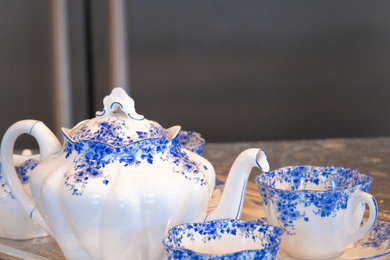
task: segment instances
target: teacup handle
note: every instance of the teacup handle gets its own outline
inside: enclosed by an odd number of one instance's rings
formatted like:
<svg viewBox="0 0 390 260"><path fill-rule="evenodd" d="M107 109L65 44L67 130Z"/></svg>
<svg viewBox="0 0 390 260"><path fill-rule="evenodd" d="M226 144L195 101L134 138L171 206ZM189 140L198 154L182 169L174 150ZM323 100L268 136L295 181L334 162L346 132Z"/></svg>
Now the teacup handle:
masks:
<svg viewBox="0 0 390 260"><path fill-rule="evenodd" d="M370 194L365 192L360 191L356 192L352 195L350 211L352 215L353 210L361 203L366 203L369 207L369 217L367 221L356 231L348 235L346 240L348 244L356 241L362 237L372 228L376 221L377 217L378 210L376 201L374 197Z"/></svg>

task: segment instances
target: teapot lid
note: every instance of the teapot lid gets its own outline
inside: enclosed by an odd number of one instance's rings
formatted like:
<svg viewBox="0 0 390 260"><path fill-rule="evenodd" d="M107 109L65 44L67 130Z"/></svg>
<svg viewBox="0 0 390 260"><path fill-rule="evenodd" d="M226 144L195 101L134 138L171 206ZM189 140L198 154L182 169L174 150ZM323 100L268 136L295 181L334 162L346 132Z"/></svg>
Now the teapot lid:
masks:
<svg viewBox="0 0 390 260"><path fill-rule="evenodd" d="M130 144L134 142L149 139L165 139L169 140L174 138L180 130L179 126L166 129L156 122L146 119L135 111L135 104L133 99L121 88L114 88L110 95L106 96L103 101L105 109L101 112L97 112L95 118L83 121L79 123L72 129L62 129L63 134L73 142L88 141L93 141L102 143L117 147L122 147Z"/></svg>

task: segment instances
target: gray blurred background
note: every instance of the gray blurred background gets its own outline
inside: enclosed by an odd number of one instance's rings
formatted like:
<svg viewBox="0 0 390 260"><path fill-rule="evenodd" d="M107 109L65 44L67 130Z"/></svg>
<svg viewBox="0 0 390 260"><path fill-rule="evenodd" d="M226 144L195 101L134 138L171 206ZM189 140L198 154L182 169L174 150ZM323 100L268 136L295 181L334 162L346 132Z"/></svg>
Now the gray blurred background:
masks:
<svg viewBox="0 0 390 260"><path fill-rule="evenodd" d="M136 103L137 112L168 127L177 124L188 130L198 131L210 142L327 138L388 136L390 132L390 1L300 1L218 0L127 0L130 92ZM29 118L43 120L53 130L52 70L50 52L50 0L0 0L0 105L1 111L0 136L14 121ZM107 4L105 0L69 0L73 104L74 123L93 116L96 110L102 110L102 98L109 93L108 75Z"/></svg>

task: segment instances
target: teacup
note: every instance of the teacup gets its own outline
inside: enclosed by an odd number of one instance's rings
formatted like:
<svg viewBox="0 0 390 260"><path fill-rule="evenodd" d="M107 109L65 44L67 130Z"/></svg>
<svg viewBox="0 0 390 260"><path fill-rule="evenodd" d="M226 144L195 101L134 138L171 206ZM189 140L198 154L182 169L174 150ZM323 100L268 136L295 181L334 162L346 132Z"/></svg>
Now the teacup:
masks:
<svg viewBox="0 0 390 260"><path fill-rule="evenodd" d="M265 225L261 219L249 221L245 221L234 219L222 219L200 223L184 224L173 227L168 231L168 235L163 241L169 259L197 259L201 260L212 259L276 259L282 234L282 230L276 227Z"/></svg>
<svg viewBox="0 0 390 260"><path fill-rule="evenodd" d="M342 254L343 250L351 243L364 236L373 226L377 217L377 205L373 196L367 193L372 183L372 178L351 168L330 166L326 167L308 166L292 166L283 168L261 175L257 176L256 180L263 200L263 205L268 222L272 225L279 226L285 231L282 240L281 249L291 256L300 259L323 259L332 258ZM367 221L363 225L362 222L366 203L369 207L370 213Z"/></svg>

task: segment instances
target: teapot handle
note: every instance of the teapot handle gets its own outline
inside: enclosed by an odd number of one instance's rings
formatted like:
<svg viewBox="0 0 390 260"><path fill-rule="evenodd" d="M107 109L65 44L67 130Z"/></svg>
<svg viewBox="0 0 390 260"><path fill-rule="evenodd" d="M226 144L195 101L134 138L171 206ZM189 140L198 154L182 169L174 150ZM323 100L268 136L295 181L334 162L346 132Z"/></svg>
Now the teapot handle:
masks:
<svg viewBox="0 0 390 260"><path fill-rule="evenodd" d="M18 137L23 134L28 134L34 137L38 142L40 153L39 162L45 159L61 149L61 145L55 136L44 123L34 120L23 120L13 124L6 132L3 137L1 144L0 156L1 158L1 165L4 176L14 196L30 216L34 220L50 233L50 231L48 227L39 211L34 211L36 207L34 201L29 193L24 188L18 176L14 167L13 154L15 142Z"/></svg>

